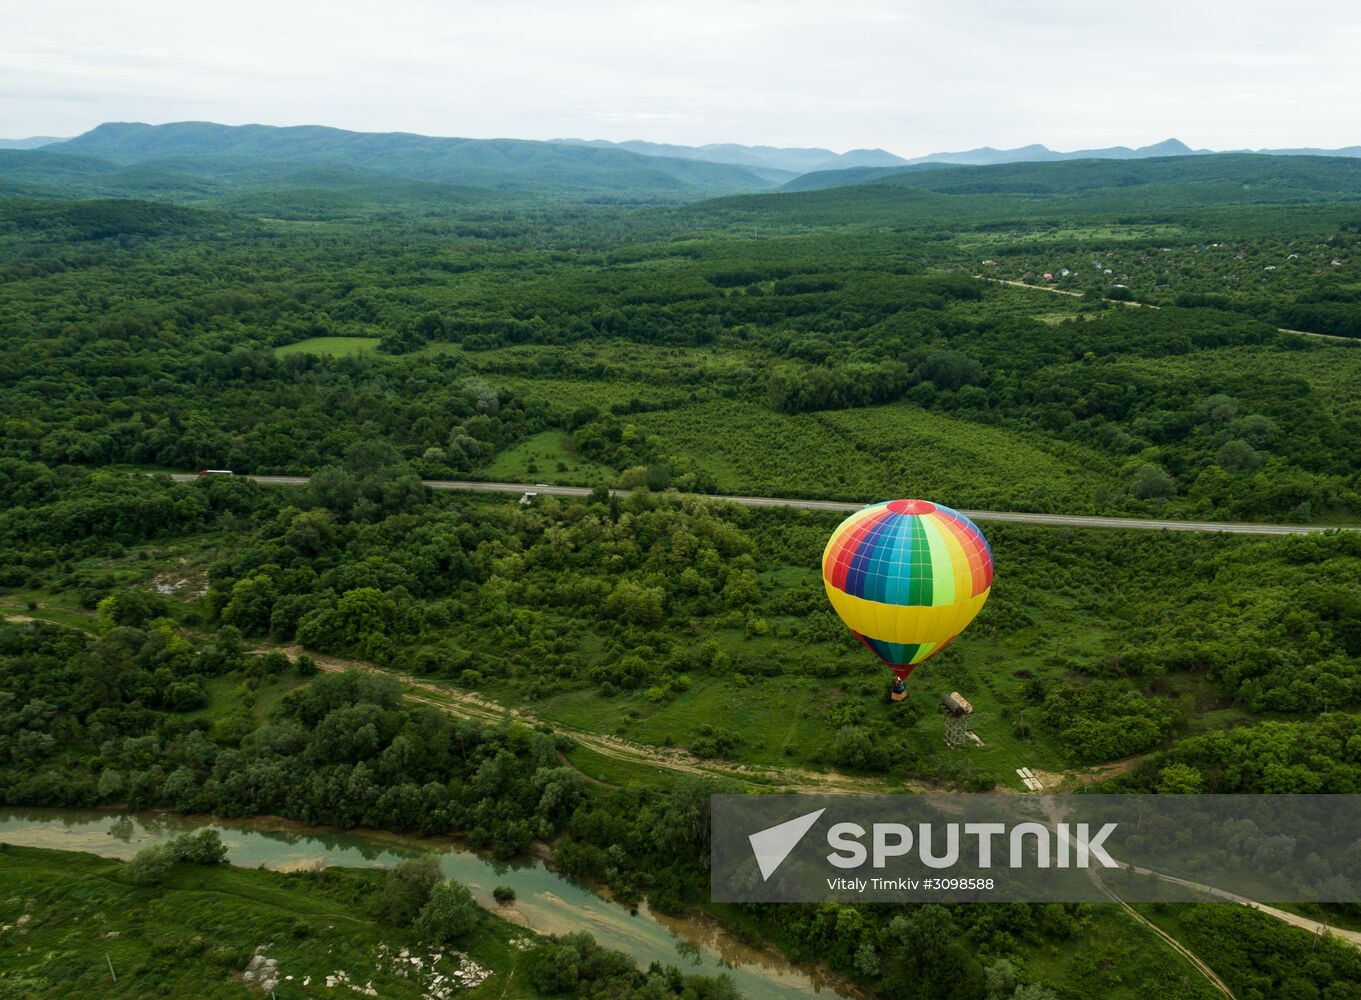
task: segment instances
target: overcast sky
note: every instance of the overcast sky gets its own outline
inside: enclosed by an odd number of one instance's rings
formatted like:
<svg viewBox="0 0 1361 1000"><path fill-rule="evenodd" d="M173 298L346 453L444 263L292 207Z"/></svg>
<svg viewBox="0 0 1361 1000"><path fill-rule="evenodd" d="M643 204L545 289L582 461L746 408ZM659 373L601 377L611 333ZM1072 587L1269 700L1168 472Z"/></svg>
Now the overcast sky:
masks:
<svg viewBox="0 0 1361 1000"><path fill-rule="evenodd" d="M22 4L6 3L0 37L0 136L74 135L104 121L324 124L353 129L481 137L647 139L666 142L881 147L903 154L1041 142L1057 149L1144 144L1175 136L1195 147L1343 146L1361 143L1361 5L1348 0L1275 2L999 0L714 0L603 2L415 0L246 0L209 4L189 0L50 0Z"/></svg>

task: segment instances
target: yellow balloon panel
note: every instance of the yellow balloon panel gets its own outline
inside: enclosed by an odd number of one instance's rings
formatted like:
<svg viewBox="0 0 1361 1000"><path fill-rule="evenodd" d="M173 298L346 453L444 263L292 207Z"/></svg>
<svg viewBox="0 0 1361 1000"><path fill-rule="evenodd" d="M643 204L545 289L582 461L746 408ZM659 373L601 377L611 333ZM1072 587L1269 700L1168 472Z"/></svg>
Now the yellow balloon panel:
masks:
<svg viewBox="0 0 1361 1000"><path fill-rule="evenodd" d="M951 604L930 607L893 605L863 599L843 592L830 585L825 586L828 597L835 611L848 627L859 634L883 641L910 645L927 643L937 645L959 634L978 614L990 594L990 588L973 597Z"/></svg>

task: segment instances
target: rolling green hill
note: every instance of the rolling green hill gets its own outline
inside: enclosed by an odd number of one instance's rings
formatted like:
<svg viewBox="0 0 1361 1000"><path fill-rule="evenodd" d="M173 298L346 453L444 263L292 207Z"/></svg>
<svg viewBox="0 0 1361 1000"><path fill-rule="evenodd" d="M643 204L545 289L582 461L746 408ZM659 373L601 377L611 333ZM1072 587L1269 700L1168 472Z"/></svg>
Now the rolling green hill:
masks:
<svg viewBox="0 0 1361 1000"><path fill-rule="evenodd" d="M1011 163L979 168L953 167L927 171L910 171L883 179L886 185L955 194L1001 194L1051 195L1157 186L1174 195L1174 185L1183 185L1188 193L1203 192L1225 201L1305 200L1342 195L1361 196L1361 160L1339 157L1285 157L1250 154L1220 154L1195 157L1170 157L1139 160L1086 160L1051 163ZM1243 192L1241 196L1232 196L1233 189Z"/></svg>
<svg viewBox="0 0 1361 1000"><path fill-rule="evenodd" d="M933 164L921 164L909 166L860 166L836 169L821 169L804 174L789 181L779 190L786 193L821 190L871 182L926 169L936 169L945 165Z"/></svg>
<svg viewBox="0 0 1361 1000"><path fill-rule="evenodd" d="M811 225L852 225L876 222L899 224L970 224L1011 225L1013 220L1166 217L1168 213L1235 205L1292 205L1361 201L1361 159L1343 157L1271 156L1256 154L1216 154L1125 161L1095 160L968 166L915 166L878 173L850 170L805 175L777 193L720 198L690 209L693 213Z"/></svg>
<svg viewBox="0 0 1361 1000"><path fill-rule="evenodd" d="M369 216L376 212L396 210L438 210L479 205L520 203L535 196L527 190L504 190L409 179L346 166L301 164L287 161L162 160L121 166L105 159L67 154L21 153L0 150L0 196L40 199L132 199L162 201L234 210L257 215L289 219L332 219Z"/></svg>
<svg viewBox="0 0 1361 1000"><path fill-rule="evenodd" d="M977 166L936 163L898 167L827 170L806 174L787 183L781 190L787 192L822 190L876 182L952 194L1065 194L1104 189L1127 189L1150 185L1239 185L1243 190L1261 195L1263 187L1272 193L1302 196L1361 194L1361 158L1336 156L1282 156L1247 153L1226 153L1195 156L1172 156L1132 160L1094 159L1051 162L1018 162ZM1262 200L1255 197L1224 200Z"/></svg>

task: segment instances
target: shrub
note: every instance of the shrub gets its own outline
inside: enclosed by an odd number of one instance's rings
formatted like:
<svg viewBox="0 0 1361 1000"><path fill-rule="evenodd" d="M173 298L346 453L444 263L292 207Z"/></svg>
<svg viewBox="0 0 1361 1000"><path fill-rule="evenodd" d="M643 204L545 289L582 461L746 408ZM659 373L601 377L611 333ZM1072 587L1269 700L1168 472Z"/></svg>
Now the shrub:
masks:
<svg viewBox="0 0 1361 1000"><path fill-rule="evenodd" d="M580 975L579 968L581 957L575 948L567 945L556 945L537 949L531 957L531 982L537 991L550 995L558 995L576 991Z"/></svg>
<svg viewBox="0 0 1361 1000"><path fill-rule="evenodd" d="M198 865L212 865L225 864L227 860L227 849L217 831L213 829L203 829L195 833L183 835L177 838L169 845L174 861Z"/></svg>
<svg viewBox="0 0 1361 1000"><path fill-rule="evenodd" d="M474 930L481 918L481 910L467 888L456 882L444 881L435 885L415 921L414 928L419 938L432 947L440 947L456 943Z"/></svg>
<svg viewBox="0 0 1361 1000"><path fill-rule="evenodd" d="M434 889L442 879L437 859L432 855L425 855L402 862L389 872L373 907L382 919L399 926L409 926L418 916L429 900Z"/></svg>
<svg viewBox="0 0 1361 1000"><path fill-rule="evenodd" d="M175 855L170 845L151 845L139 851L127 865L125 872L129 881L137 885L147 886L160 884L169 874L175 862Z"/></svg>

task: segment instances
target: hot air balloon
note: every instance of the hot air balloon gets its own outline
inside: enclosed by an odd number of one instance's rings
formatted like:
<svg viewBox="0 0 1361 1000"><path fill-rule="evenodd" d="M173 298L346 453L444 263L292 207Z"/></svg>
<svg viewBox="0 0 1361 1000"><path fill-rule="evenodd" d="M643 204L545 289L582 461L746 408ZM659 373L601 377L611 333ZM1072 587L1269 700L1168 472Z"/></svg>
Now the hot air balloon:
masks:
<svg viewBox="0 0 1361 1000"><path fill-rule="evenodd" d="M905 680L915 667L947 646L978 615L990 592L994 569L990 549L982 533L967 517L947 507L924 500L902 499L873 504L852 514L837 527L824 550L822 565L825 588L832 606L854 635L892 669L896 679L892 696L895 701L905 697Z"/></svg>

